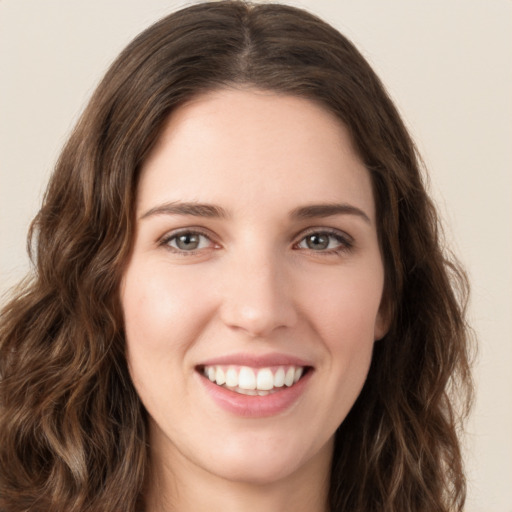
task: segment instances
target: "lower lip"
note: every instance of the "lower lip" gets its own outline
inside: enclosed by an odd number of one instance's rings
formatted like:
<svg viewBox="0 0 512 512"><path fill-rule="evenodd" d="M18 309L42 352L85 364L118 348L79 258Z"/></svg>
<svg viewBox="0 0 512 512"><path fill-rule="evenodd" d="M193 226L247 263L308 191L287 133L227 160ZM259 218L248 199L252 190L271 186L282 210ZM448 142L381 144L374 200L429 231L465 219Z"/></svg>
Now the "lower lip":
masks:
<svg viewBox="0 0 512 512"><path fill-rule="evenodd" d="M297 383L290 387L284 387L273 393L263 396L255 396L240 394L212 383L209 379L202 375L198 374L203 385L209 395L217 405L229 412L242 417L255 418L272 416L283 412L290 408L300 397L304 392L312 374L311 368Z"/></svg>

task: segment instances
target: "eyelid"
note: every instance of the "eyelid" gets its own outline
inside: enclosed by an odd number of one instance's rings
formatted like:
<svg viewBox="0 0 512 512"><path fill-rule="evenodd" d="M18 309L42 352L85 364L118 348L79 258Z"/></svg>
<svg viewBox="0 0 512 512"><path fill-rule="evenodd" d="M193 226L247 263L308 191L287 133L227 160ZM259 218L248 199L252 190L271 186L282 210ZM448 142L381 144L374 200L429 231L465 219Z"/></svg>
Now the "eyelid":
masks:
<svg viewBox="0 0 512 512"><path fill-rule="evenodd" d="M348 242L354 242L354 238L345 231L340 229L326 226L312 226L298 233L294 238L302 238L310 234L314 234L318 233L329 234L334 236L338 236L342 238Z"/></svg>
<svg viewBox="0 0 512 512"><path fill-rule="evenodd" d="M295 247L303 241L307 236L314 234L321 234L331 236L339 240L341 245L335 248L315 251L312 249L308 249L312 252L325 255L353 250L355 241L353 237L344 231L336 228L317 226L319 227L311 227L301 232L294 237L296 241L293 245Z"/></svg>
<svg viewBox="0 0 512 512"><path fill-rule="evenodd" d="M197 226L191 226L174 229L168 232L158 239L157 244L167 249L176 254L186 256L201 253L216 248L220 248L220 244L215 239L216 237L212 234L210 230ZM294 236L293 249L309 250L296 247L308 236L314 234L321 234L330 236L337 239L340 243L338 247L330 249L320 250L316 251L312 249L309 251L327 255L352 250L354 245L354 238L346 232L336 228L321 226L314 226L302 231ZM210 243L209 247L190 250L182 250L176 247L172 247L169 242L183 234L194 234L202 236L208 239Z"/></svg>
<svg viewBox="0 0 512 512"><path fill-rule="evenodd" d="M158 239L157 244L179 255L192 255L221 246L215 241L214 237L210 231L200 227L194 226L179 228L168 232ZM210 247L186 251L172 246L168 243L182 234L194 234L202 236L208 239L211 245Z"/></svg>

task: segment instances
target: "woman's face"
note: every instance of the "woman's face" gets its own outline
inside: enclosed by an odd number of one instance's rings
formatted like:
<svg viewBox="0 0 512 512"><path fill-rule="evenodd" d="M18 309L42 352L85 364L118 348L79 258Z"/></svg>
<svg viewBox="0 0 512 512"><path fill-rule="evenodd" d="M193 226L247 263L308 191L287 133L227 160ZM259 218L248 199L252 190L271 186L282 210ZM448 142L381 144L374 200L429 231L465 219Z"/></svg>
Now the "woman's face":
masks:
<svg viewBox="0 0 512 512"><path fill-rule="evenodd" d="M374 342L385 334L386 321L380 311L384 273L377 237L375 209L370 176L355 152L345 127L324 108L306 99L253 90L222 90L199 97L174 112L142 171L136 206L136 233L132 254L125 271L121 293L125 321L128 365L136 389L148 412L153 456L177 474L181 471L205 472L231 480L262 483L278 481L300 473L328 471L334 433L356 400L367 376Z"/></svg>

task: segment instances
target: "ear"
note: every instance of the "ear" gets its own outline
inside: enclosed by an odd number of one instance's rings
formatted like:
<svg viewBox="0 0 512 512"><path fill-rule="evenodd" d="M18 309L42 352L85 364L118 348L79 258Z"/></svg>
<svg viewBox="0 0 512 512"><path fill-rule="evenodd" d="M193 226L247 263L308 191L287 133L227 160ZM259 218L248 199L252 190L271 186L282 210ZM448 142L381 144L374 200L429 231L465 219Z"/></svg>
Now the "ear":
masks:
<svg viewBox="0 0 512 512"><path fill-rule="evenodd" d="M376 317L374 329L374 340L377 341L383 338L389 331L391 326L393 315L393 308L390 300L384 297L383 297Z"/></svg>

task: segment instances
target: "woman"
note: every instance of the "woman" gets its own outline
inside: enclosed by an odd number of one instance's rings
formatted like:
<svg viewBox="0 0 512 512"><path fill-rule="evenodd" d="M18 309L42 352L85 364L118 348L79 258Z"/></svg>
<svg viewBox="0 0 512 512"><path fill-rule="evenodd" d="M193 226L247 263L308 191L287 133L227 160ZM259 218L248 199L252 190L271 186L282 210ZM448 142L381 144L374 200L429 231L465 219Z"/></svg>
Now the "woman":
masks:
<svg viewBox="0 0 512 512"><path fill-rule="evenodd" d="M140 35L116 60L97 90L61 155L31 234L37 272L3 311L1 327L0 511L121 511L219 510L402 511L463 510L465 488L457 431L470 391L465 314L466 282L462 271L442 252L436 213L424 189L415 148L377 77L351 43L324 22L298 9L277 5L251 5L237 1L199 4L170 15Z"/></svg>

